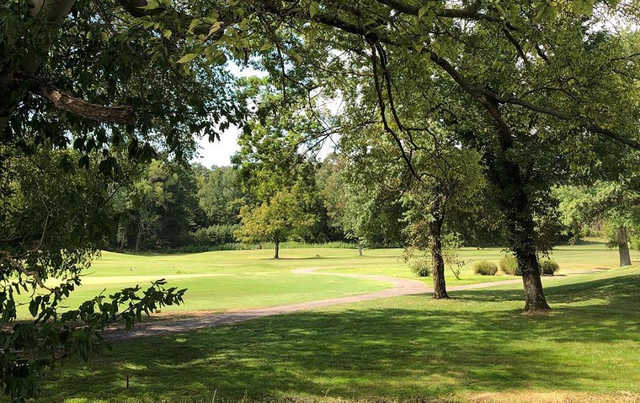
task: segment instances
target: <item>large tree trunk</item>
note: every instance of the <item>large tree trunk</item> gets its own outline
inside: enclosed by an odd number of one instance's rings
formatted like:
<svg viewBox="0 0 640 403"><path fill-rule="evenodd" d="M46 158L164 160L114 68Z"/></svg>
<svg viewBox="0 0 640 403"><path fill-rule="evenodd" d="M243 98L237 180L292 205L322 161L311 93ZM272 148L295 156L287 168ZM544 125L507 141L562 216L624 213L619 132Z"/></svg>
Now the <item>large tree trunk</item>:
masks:
<svg viewBox="0 0 640 403"><path fill-rule="evenodd" d="M358 238L357 243L359 256L363 256L363 251L361 242L360 238Z"/></svg>
<svg viewBox="0 0 640 403"><path fill-rule="evenodd" d="M521 249L515 252L518 260L518 265L521 270L525 295L525 311L530 313L541 312L545 312L551 310L545 298L541 281L539 263L534 249Z"/></svg>
<svg viewBox="0 0 640 403"><path fill-rule="evenodd" d="M274 240L275 251L274 255L274 259L279 259L279 240L277 239Z"/></svg>
<svg viewBox="0 0 640 403"><path fill-rule="evenodd" d="M430 244L432 260L432 272L434 289L433 294L433 299L444 299L449 298L446 288L445 275L445 266L442 253L442 242L441 238L442 220L437 218L429 224L430 234Z"/></svg>
<svg viewBox="0 0 640 403"><path fill-rule="evenodd" d="M489 180L497 189L497 198L506 220L506 227L508 231L510 248L514 253L518 261L518 265L522 275L525 294L525 311L531 313L548 311L552 308L547 304L540 278L540 269L537 257L535 230L531 200L526 190L526 180L523 176L520 165L511 159L509 154L513 146L513 136L510 129L502 118L499 108L495 102L487 101L486 108L495 123L497 142L494 153L487 156Z"/></svg>
<svg viewBox="0 0 640 403"><path fill-rule="evenodd" d="M617 230L617 239L619 254L620 262L620 266L628 266L632 264L630 254L628 242L628 237L626 228L624 226L620 226Z"/></svg>

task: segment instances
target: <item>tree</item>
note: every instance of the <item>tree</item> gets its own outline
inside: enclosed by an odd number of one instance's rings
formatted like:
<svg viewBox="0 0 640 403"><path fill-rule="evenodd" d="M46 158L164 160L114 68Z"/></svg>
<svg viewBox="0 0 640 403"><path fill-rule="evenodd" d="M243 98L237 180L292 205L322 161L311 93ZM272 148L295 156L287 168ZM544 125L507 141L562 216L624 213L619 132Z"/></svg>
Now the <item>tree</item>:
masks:
<svg viewBox="0 0 640 403"><path fill-rule="evenodd" d="M525 293L525 310L533 312L550 310L545 298L539 274L536 215L548 209L543 205L554 179L530 167L532 162L546 159L562 150L595 150L598 157L620 150L622 145L639 149L631 104L637 95L634 83L638 75L633 48L633 34L626 39L610 32L602 21L612 16L633 18L634 8L625 4L584 1L552 3L541 0L527 3L491 2L436 3L420 6L408 1L368 0L357 6L328 0L292 4L277 1L240 5L232 13L219 3L210 3L218 16L218 31L225 30L219 43L203 43L195 52L228 46L237 35L236 24L250 24L255 17L264 24L252 24L254 30L243 39L244 43L256 41L256 53L266 60L264 64L274 77L282 78L283 90L306 70L308 78L297 88L316 88L310 80L327 81L330 90L350 82L355 87L362 83L362 77L372 77L376 95L367 99L361 92L347 98L357 107L364 107L369 100L376 104L385 131L397 144L411 172L411 154L416 150L410 138L425 135L426 131L408 124L406 118L418 109L411 104L417 99L428 100L436 77L436 101L444 100L444 109L451 111L452 132L464 133L468 136L465 142L477 147L485 159L491 184L497 190L510 246L521 268ZM524 152L532 138L536 145L552 144L534 155ZM423 96L403 98L401 92L408 88L418 90Z"/></svg>
<svg viewBox="0 0 640 403"><path fill-rule="evenodd" d="M306 107L298 95L292 94L286 99L280 94L276 92L269 80L253 80L247 91L255 93L253 102L259 106L248 122L238 141L240 149L233 157L234 166L237 170L242 191L245 196L244 203L251 206L270 200L279 190L295 188L299 204L305 212L314 214L317 218L314 225L304 236L304 241L324 242L332 238L333 234L328 225L327 213L322 201L316 180L317 172L321 164L317 160L316 155L318 147L314 134L322 131L320 118Z"/></svg>
<svg viewBox="0 0 640 403"><path fill-rule="evenodd" d="M0 194L2 237L0 243L2 332L1 377L5 392L19 400L31 397L35 391L41 371L62 355L81 354L85 356L100 344L100 331L109 323L123 319L129 326L142 312L150 312L165 304L179 303L184 292L165 287L161 280L142 293L138 287L125 289L108 297L100 295L64 315L57 314L57 307L80 283L80 275L117 226L112 216L105 220L103 207L128 180L120 168L128 162L150 161L160 151L177 160L188 159L195 149L194 133L215 139L230 123L240 124L244 110L233 102L232 78L221 68L205 63L185 69L175 63L181 56L179 49L187 40L183 34L188 27L176 23L173 30L158 30L156 23L142 25L114 1L96 2L84 0L10 0L0 5L0 86L4 95L0 101L0 178L3 188ZM19 289L31 294L29 306L37 323L15 324L15 294ZM61 286L49 288L38 279L63 279ZM70 146L78 153L67 154ZM102 185L110 192L106 199ZM70 171L73 166L87 170Z"/></svg>
<svg viewBox="0 0 640 403"><path fill-rule="evenodd" d="M274 258L279 259L279 246L281 242L293 237L302 237L314 223L315 219L313 215L304 212L299 204L295 193L288 190L283 190L278 192L267 202L252 210L247 206L242 207L240 213L242 224L241 229L237 231L237 237L246 242L261 242L266 241L273 242L275 250Z"/></svg>
<svg viewBox="0 0 640 403"><path fill-rule="evenodd" d="M618 248L621 267L631 265L631 259L629 251L630 231L638 226L640 219L640 193L630 188L631 184L629 180L616 182L597 182L590 186L567 186L556 189L555 194L560 200L560 208L565 224L577 232L575 236L579 238L581 227L590 225L597 221L604 222L608 229L607 234L611 245Z"/></svg>
<svg viewBox="0 0 640 403"><path fill-rule="evenodd" d="M57 145L70 143L64 130L71 130L74 148L87 153L95 149L108 148L111 143L130 143L132 152L146 152L161 139L178 158L189 157L195 146L193 134L197 133L215 139L230 124L238 124L244 112L233 101L232 79L223 69L206 63L186 69L175 64L181 56L178 52L186 41L184 33L188 27L177 22L168 28L146 21L143 26L115 1L108 0L99 4L88 0L11 0L0 6L0 38L0 87L6 95L0 102L0 128L5 140L26 140L30 128L35 130L37 138L46 138Z"/></svg>
<svg viewBox="0 0 640 403"><path fill-rule="evenodd" d="M340 189L342 202L331 207L343 230L348 238L357 240L360 253L363 247L398 247L404 244L403 230L406 225L402 219L405 210L402 204L402 191L401 184L405 182L403 167L398 165L393 152L389 152L389 148L363 146L355 136L344 136L340 143L341 157L345 162L338 174L338 181L341 185Z"/></svg>
<svg viewBox="0 0 640 403"><path fill-rule="evenodd" d="M197 184L197 196L199 205L207 217L207 225L237 224L241 201L245 194L241 190L238 176L239 171L231 167L212 167L210 170L201 166L197 166L193 168L196 172Z"/></svg>
<svg viewBox="0 0 640 403"><path fill-rule="evenodd" d="M370 132L349 133L341 142L341 149L350 160L349 173L351 185L366 188L370 192L374 189L390 198L394 199L400 208L396 222L401 223L400 227L404 233L404 244L420 251L428 251L434 283L434 298L448 298L445 280L445 265L443 249L443 238L447 229L446 224L453 217L475 209L474 197L484 186L484 181L479 154L473 150L462 148L454 142L444 129L432 123L429 137L413 138L416 149L411 157L412 169L416 176L404 175L406 166L394 141L388 137L374 134L384 132L382 127L372 127ZM390 209L393 203L380 203L376 200L377 210ZM367 206L366 202L354 204L362 211L362 206Z"/></svg>
<svg viewBox="0 0 640 403"><path fill-rule="evenodd" d="M78 354L85 359L101 347L103 329L112 323L125 322L128 328L145 313L150 313L163 306L181 303L185 290L166 288L163 280L155 281L144 291L138 286L124 289L109 295L100 294L75 308L61 313L66 299L82 282L82 272L89 267L115 226L115 216L110 204L111 197L119 190L121 172L116 169L116 178L105 175L96 163L84 168L77 167L82 157L78 152L41 150L27 156L21 151L0 145L0 225L3 229L0 240L0 342L3 347L0 353L0 382L4 392L17 402L34 397L44 371L68 356ZM27 303L32 320L17 322L17 307L19 303Z"/></svg>
<svg viewBox="0 0 640 403"><path fill-rule="evenodd" d="M451 146L447 147L442 144L434 144L432 151L424 147L425 155L420 159L416 159L415 165L422 180L413 182L402 198L407 210L404 217L408 223L406 231L410 245L419 249L428 249L431 257L434 291L433 295L435 299L448 298L445 279L445 257L443 242L445 235L445 225L451 216L463 214L476 208L474 198L484 187L480 157L476 152Z"/></svg>
<svg viewBox="0 0 640 403"><path fill-rule="evenodd" d="M398 110L415 111L410 102L427 97L405 99L401 109L397 89L413 88L431 94L433 76L443 81L434 90L446 101L445 108L455 110L456 132L466 128L469 143L477 144L487 163L490 181L499 190L510 245L522 269L526 311L550 310L544 296L537 261L535 216L538 203L553 183L542 176L530 185L529 164L540 156L557 154L558 149L591 152L597 157L639 148L636 110L638 68L635 49L638 34L613 31L607 22L613 18L623 23L631 21L639 14L633 2L579 0L568 2L531 1L527 2L495 1L431 2L419 5L410 0L364 0L356 4L326 0L242 2L229 4L225 1L183 2L176 9L167 1L120 0L118 12L138 18L153 31L148 42L156 44L168 37L185 39L185 43L174 42L183 55L178 61L200 67L204 61L221 64L229 56L242 63L254 56L281 85L283 94L317 92L317 82L326 81L326 92L335 92L344 85L356 86L366 78L375 82L379 119L402 152L410 172L411 136L425 135L425 131L405 124ZM12 56L3 68L5 85L11 95L3 102L0 124L5 124L15 108L32 92L22 80L23 66L42 66ZM62 21L75 2L71 0L59 0L31 10L33 16L49 23L40 24L60 36ZM526 159L523 150L530 139L553 140L555 154L541 153ZM93 14L90 18L66 18L71 25L81 21L93 29L102 16ZM389 66L419 66L412 74L396 74ZM43 54L51 47L48 40L26 55ZM28 10L24 7L11 15L13 21L22 21ZM363 96L344 98L356 106L363 103ZM96 54L96 48L76 45L69 49L84 49ZM56 35L33 35L37 38L50 38ZM20 34L28 31L18 24Z"/></svg>
<svg viewBox="0 0 640 403"><path fill-rule="evenodd" d="M137 250L159 248L176 247L184 245L188 242L189 234L196 226L196 220L203 215L198 204L196 177L191 167L160 160L154 160L140 171L137 178L115 197L115 207L119 215L118 227L121 239L119 243L124 247L133 247Z"/></svg>

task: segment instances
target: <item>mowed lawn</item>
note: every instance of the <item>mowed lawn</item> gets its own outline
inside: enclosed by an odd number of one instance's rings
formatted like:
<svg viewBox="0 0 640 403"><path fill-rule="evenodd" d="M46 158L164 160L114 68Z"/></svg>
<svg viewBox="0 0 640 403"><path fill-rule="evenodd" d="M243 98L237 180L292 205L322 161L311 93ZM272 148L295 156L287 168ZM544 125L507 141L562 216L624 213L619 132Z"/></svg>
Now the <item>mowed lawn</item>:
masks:
<svg viewBox="0 0 640 403"><path fill-rule="evenodd" d="M291 273L294 269L312 267L331 268L350 254L357 255L357 250L295 249L290 251L283 251L284 258L277 260L271 259L272 251L266 250L238 251L221 251L190 254L140 255L103 252L83 278L83 284L66 303L67 307L74 307L102 292L107 295L111 292L138 284L142 287L148 286L151 281L165 278L169 286L187 289L184 305L164 308L163 312L216 311L237 310L309 301L372 292L393 286L388 282L319 275L310 275ZM27 314L26 307L22 307L22 313Z"/></svg>
<svg viewBox="0 0 640 403"><path fill-rule="evenodd" d="M617 267L619 263L619 257L617 249L608 248L603 242L592 241L594 242L585 242L579 245L564 245L555 247L549 257L558 262L560 266L559 275L591 271L601 269L609 269ZM406 278L417 278L401 260L401 250L393 249L364 251L371 259L362 261L355 265L348 261L337 262L332 271L348 273L377 274ZM473 273L473 264L478 261L485 260L498 264L500 260L506 253L503 248L480 248L466 247L459 251L460 258L466 263L462 271L460 280L456 279L450 270L446 270L447 285L459 285L493 281L500 281L514 277L505 275L499 271L496 276L481 276ZM636 251L631 251L632 262L640 264L640 253ZM431 284L431 278L424 278L427 284ZM388 259L386 264L380 264L384 258Z"/></svg>
<svg viewBox="0 0 640 403"><path fill-rule="evenodd" d="M248 321L240 324L168 336L157 336L115 343L113 349L87 363L74 359L51 372L41 401L179 401L350 400L381 401L414 399L532 401L543 399L562 401L640 400L640 267L616 268L617 252L596 244L558 248L554 255L569 276L544 277L547 296L554 310L550 315L530 316L520 314L523 306L521 284L450 293L454 299L436 302L426 294L370 301ZM291 274L293 268L318 267L339 272L379 273L408 276L397 250L370 250L361 259L354 250L293 249L284 251L283 261L269 260L269 251L219 252L178 256L127 256L106 253L88 278L110 282L115 277L127 277L180 275L223 274L227 276L192 279L203 291L194 293L198 302L186 300L193 307L229 309L229 304L248 306L357 292L375 289L386 285L347 278ZM472 258L498 260L501 249L464 250ZM132 274L122 273L122 262L131 263ZM575 274L605 267L613 269L587 274ZM131 387L124 388L127 376Z"/></svg>
<svg viewBox="0 0 640 403"><path fill-rule="evenodd" d="M188 254L154 255L140 255L103 252L83 278L83 284L65 304L70 308L75 308L82 302L103 292L107 294L122 288L139 284L144 287L154 280L165 278L171 286L188 289L184 305L164 308L162 313L181 313L197 311L223 311L265 307L367 293L390 287L391 283L363 279L292 273L295 269L313 268L319 271L360 274L380 274L397 277L418 279L401 259L402 249L365 250L364 256L360 257L355 249L303 248L281 250L282 259L276 260L272 258L273 250L222 251ZM561 274L616 266L618 257L616 250L607 248L601 242L585 245L557 247L553 256L561 265ZM472 268L473 262L486 259L497 263L505 251L499 248L465 248L459 253L467 263L458 281L447 269L447 281L449 285L456 285L503 280L515 277L502 275L492 276L482 276L474 274ZM27 308L24 304L19 310L21 317L27 317ZM430 286L431 278L421 278Z"/></svg>
<svg viewBox="0 0 640 403"><path fill-rule="evenodd" d="M117 343L111 352L86 364L76 360L52 373L41 401L199 401L332 400L391 401L411 399L439 399L450 401L477 399L512 401L592 401L640 399L640 268L633 267L545 280L547 296L554 312L541 316L522 315L522 292L519 285L452 293L453 300L435 301L425 294L371 301L319 310L253 320L240 324L177 335L152 337ZM130 388L125 390L125 378L130 378Z"/></svg>

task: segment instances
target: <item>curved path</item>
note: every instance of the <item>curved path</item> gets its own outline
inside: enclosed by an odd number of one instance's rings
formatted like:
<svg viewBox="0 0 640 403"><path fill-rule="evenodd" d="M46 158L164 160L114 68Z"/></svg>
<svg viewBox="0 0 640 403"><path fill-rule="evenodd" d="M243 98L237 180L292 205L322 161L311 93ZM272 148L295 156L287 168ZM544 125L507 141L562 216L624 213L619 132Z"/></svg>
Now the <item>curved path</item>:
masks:
<svg viewBox="0 0 640 403"><path fill-rule="evenodd" d="M393 287L371 293L328 299L239 311L228 311L224 313L218 313L206 312L197 316L180 319L170 319L139 323L133 329L128 331L120 328L109 328L104 335L106 340L123 340L148 336L182 333L194 330L243 322L252 319L268 316L284 314L330 306L399 296L432 293L434 289L426 286L422 281L398 278L381 275L370 275L324 272L316 272L317 268L295 269L292 273L311 275L325 275L356 278L392 283ZM447 291L456 291L485 288L522 282L521 278L507 280L472 284L466 285L447 287Z"/></svg>

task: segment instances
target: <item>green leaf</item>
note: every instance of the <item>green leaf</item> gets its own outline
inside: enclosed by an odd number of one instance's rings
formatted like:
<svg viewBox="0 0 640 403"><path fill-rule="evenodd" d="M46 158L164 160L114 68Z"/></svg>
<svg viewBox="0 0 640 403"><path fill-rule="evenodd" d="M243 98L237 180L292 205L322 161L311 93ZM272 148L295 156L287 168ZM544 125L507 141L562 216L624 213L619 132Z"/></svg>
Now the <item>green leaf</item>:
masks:
<svg viewBox="0 0 640 403"><path fill-rule="evenodd" d="M181 64L185 64L191 62L194 58L198 56L198 54L196 53L188 53L181 57L177 62L177 63Z"/></svg>
<svg viewBox="0 0 640 403"><path fill-rule="evenodd" d="M422 7L418 10L418 18L422 19L424 15L429 11L430 7L427 5L426 5Z"/></svg>
<svg viewBox="0 0 640 403"><path fill-rule="evenodd" d="M319 3L315 2L311 2L310 8L309 11L310 17L312 18L318 14L320 10L320 8Z"/></svg>
<svg viewBox="0 0 640 403"><path fill-rule="evenodd" d="M159 8L160 6L159 2L156 0L147 0L147 4L144 6L139 8L141 8L146 10L150 10Z"/></svg>

